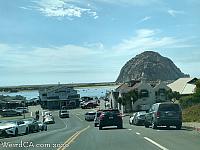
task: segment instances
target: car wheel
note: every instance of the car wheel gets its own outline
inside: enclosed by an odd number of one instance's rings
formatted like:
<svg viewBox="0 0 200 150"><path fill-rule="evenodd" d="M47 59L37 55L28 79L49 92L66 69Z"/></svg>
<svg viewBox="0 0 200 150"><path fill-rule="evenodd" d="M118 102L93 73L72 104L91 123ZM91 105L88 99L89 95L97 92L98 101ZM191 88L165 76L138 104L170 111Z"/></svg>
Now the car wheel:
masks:
<svg viewBox="0 0 200 150"><path fill-rule="evenodd" d="M149 128L149 123L145 122L144 125L146 128Z"/></svg>
<svg viewBox="0 0 200 150"><path fill-rule="evenodd" d="M157 126L155 122L152 122L152 129L157 129Z"/></svg>
<svg viewBox="0 0 200 150"><path fill-rule="evenodd" d="M14 136L18 136L18 128L16 128Z"/></svg>
<svg viewBox="0 0 200 150"><path fill-rule="evenodd" d="M45 131L47 131L47 125L45 128Z"/></svg>
<svg viewBox="0 0 200 150"><path fill-rule="evenodd" d="M95 123L94 126L97 127L97 123Z"/></svg>
<svg viewBox="0 0 200 150"><path fill-rule="evenodd" d="M180 130L182 126L181 124L180 124L176 126L176 129Z"/></svg>
<svg viewBox="0 0 200 150"><path fill-rule="evenodd" d="M118 125L117 128L119 129L123 129L123 125Z"/></svg>
<svg viewBox="0 0 200 150"><path fill-rule="evenodd" d="M28 126L27 128L26 126L26 130L25 134L27 135L29 132Z"/></svg>
<svg viewBox="0 0 200 150"><path fill-rule="evenodd" d="M103 129L102 126L99 126L99 130L102 130Z"/></svg>

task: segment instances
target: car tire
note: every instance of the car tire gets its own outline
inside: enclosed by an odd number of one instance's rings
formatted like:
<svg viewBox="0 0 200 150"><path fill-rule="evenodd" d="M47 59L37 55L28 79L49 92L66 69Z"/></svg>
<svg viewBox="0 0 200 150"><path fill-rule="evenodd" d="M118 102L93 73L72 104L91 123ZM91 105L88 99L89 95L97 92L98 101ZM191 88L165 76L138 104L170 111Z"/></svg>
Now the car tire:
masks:
<svg viewBox="0 0 200 150"><path fill-rule="evenodd" d="M179 130L182 128L182 125L180 124L176 126L176 129Z"/></svg>
<svg viewBox="0 0 200 150"><path fill-rule="evenodd" d="M97 123L95 123L94 126L97 127Z"/></svg>
<svg viewBox="0 0 200 150"><path fill-rule="evenodd" d="M18 136L18 128L16 128L14 136L16 136L14 137Z"/></svg>
<svg viewBox="0 0 200 150"><path fill-rule="evenodd" d="M27 135L29 132L28 126L27 128L26 126L26 130L25 134Z"/></svg>
<svg viewBox="0 0 200 150"><path fill-rule="evenodd" d="M99 126L99 130L102 130L104 128L101 126Z"/></svg>
<svg viewBox="0 0 200 150"><path fill-rule="evenodd" d="M118 125L117 128L119 129L123 129L123 125Z"/></svg>
<svg viewBox="0 0 200 150"><path fill-rule="evenodd" d="M149 128L149 123L145 121L144 124L145 127L148 128Z"/></svg>
<svg viewBox="0 0 200 150"><path fill-rule="evenodd" d="M155 122L152 122L152 129L157 129L157 126Z"/></svg>

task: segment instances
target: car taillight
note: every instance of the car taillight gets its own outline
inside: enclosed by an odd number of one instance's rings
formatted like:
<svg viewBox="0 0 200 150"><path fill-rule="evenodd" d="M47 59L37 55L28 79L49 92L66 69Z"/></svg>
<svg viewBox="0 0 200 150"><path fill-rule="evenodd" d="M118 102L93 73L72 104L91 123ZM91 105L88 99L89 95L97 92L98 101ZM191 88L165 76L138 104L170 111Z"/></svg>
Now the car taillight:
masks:
<svg viewBox="0 0 200 150"><path fill-rule="evenodd" d="M117 116L122 118L122 114L120 113L118 114L117 115Z"/></svg>
<svg viewBox="0 0 200 150"><path fill-rule="evenodd" d="M160 116L160 112L155 112L155 115L158 119Z"/></svg>
<svg viewBox="0 0 200 150"><path fill-rule="evenodd" d="M104 118L104 114L101 114L99 118L101 120Z"/></svg>

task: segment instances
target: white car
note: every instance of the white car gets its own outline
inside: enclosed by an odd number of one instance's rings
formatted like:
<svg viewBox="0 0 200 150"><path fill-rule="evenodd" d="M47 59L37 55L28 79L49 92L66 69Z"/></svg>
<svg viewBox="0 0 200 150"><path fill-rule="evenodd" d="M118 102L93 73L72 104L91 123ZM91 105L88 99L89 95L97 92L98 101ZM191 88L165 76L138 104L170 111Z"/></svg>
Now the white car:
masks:
<svg viewBox="0 0 200 150"><path fill-rule="evenodd" d="M129 119L129 124L132 124L133 126L134 122L134 118L136 114L137 113L133 113L132 117L131 115Z"/></svg>
<svg viewBox="0 0 200 150"><path fill-rule="evenodd" d="M11 136L16 136L20 134L28 134L28 126L23 122L25 121L21 121L21 120L19 121L6 121L1 123L0 126L0 135L6 136L13 135Z"/></svg>
<svg viewBox="0 0 200 150"><path fill-rule="evenodd" d="M28 108L26 107L18 107L14 110L20 111L22 113L28 113Z"/></svg>
<svg viewBox="0 0 200 150"><path fill-rule="evenodd" d="M48 116L44 118L44 123L47 124L54 124L55 122L53 117L52 116Z"/></svg>
<svg viewBox="0 0 200 150"><path fill-rule="evenodd" d="M46 112L41 113L44 115L42 115L43 117L48 116L52 116L51 112L48 111Z"/></svg>
<svg viewBox="0 0 200 150"><path fill-rule="evenodd" d="M85 120L90 121L94 121L94 120L96 113L97 112L89 112L85 113Z"/></svg>

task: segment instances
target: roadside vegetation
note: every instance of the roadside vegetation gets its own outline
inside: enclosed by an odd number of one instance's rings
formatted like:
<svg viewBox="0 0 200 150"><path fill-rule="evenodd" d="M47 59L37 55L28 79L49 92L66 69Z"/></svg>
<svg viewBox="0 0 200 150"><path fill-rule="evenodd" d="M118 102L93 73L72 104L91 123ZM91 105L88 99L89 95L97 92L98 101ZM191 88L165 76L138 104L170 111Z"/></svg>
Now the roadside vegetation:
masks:
<svg viewBox="0 0 200 150"><path fill-rule="evenodd" d="M189 107L185 109L183 109L183 122L200 122L200 104L196 105Z"/></svg>
<svg viewBox="0 0 200 150"><path fill-rule="evenodd" d="M196 90L195 94L188 96L181 97L179 101L180 104L183 109L183 121L186 122L200 122L200 80L198 80L196 84Z"/></svg>

